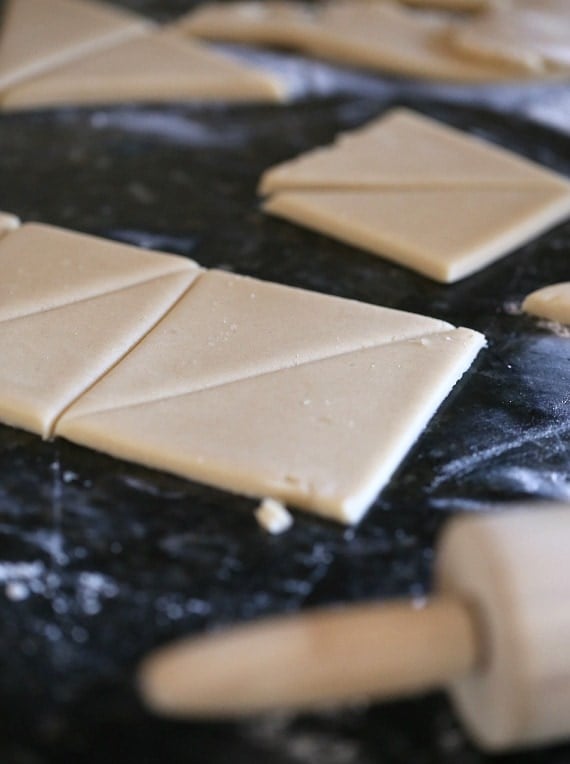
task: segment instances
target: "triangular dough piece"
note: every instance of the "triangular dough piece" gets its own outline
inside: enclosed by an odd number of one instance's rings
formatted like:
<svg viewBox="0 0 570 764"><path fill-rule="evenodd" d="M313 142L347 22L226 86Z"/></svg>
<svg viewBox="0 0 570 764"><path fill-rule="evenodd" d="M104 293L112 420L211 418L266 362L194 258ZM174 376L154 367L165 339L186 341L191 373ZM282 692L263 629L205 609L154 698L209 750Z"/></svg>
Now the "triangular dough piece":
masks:
<svg viewBox="0 0 570 764"><path fill-rule="evenodd" d="M567 181L553 172L509 151L407 109L394 109L360 129L340 136L333 145L311 151L268 170L262 178L260 189L263 194L286 189L317 188L385 188L402 189L409 188L498 187L519 188L569 185Z"/></svg>
<svg viewBox="0 0 570 764"><path fill-rule="evenodd" d="M132 100L163 101L181 100L190 98L203 100L220 99L236 101L251 100L276 101L281 100L283 93L280 82L273 76L253 69L234 58L213 52L201 44L190 42L169 31L136 37L107 49L87 55L69 65L60 67L43 76L27 81L7 92L3 101L3 108L16 109L67 104L75 105L120 102Z"/></svg>
<svg viewBox="0 0 570 764"><path fill-rule="evenodd" d="M314 54L339 61L408 76L464 82L480 82L511 79L525 76L525 69L514 69L503 66L470 60L455 53L447 41L449 21L435 15L423 15L388 2L372 2L368 0L334 0L323 5L323 11L317 15L316 25L304 49Z"/></svg>
<svg viewBox="0 0 570 764"><path fill-rule="evenodd" d="M311 28L313 13L305 3L283 0L246 0L242 2L221 2L207 3L182 16L176 23L179 29L189 34L207 39L243 43L298 47L301 37Z"/></svg>
<svg viewBox="0 0 570 764"><path fill-rule="evenodd" d="M271 496L348 524L359 520L380 489L384 486L454 384L469 367L485 340L481 335L463 328L423 338L362 350L174 398L78 418L63 417L56 432L73 441L117 456L233 491L258 496Z"/></svg>
<svg viewBox="0 0 570 764"><path fill-rule="evenodd" d="M196 264L182 257L147 251L134 247L45 225L32 223L24 225L0 241L0 321L56 307L136 284L174 272L190 271L196 275L201 271Z"/></svg>
<svg viewBox="0 0 570 764"><path fill-rule="evenodd" d="M264 204L266 211L389 259L444 283L454 282L486 266L570 215L570 190L494 190L456 189L448 191L309 191L277 193Z"/></svg>
<svg viewBox="0 0 570 764"><path fill-rule="evenodd" d="M182 273L167 276L101 296L16 319L0 322L0 420L49 437L56 418L80 395L108 370L150 330L189 286L193 278L193 273Z"/></svg>
<svg viewBox="0 0 570 764"><path fill-rule="evenodd" d="M141 33L150 27L149 23L140 17L114 6L86 0L7 0L0 33L0 89L4 89L20 81L127 37Z"/></svg>
<svg viewBox="0 0 570 764"><path fill-rule="evenodd" d="M209 271L200 278L180 302L136 349L72 407L68 416L76 417L84 414L178 395L373 345L444 331L451 328L449 324L430 318L215 271Z"/></svg>
<svg viewBox="0 0 570 764"><path fill-rule="evenodd" d="M0 237L8 233L17 229L20 225L20 221L18 217L14 215L9 213L5 213L0 211Z"/></svg>
<svg viewBox="0 0 570 764"><path fill-rule="evenodd" d="M552 321L564 324L570 324L570 282L565 282L547 286L535 291L526 297L522 305L522 309L529 314Z"/></svg>

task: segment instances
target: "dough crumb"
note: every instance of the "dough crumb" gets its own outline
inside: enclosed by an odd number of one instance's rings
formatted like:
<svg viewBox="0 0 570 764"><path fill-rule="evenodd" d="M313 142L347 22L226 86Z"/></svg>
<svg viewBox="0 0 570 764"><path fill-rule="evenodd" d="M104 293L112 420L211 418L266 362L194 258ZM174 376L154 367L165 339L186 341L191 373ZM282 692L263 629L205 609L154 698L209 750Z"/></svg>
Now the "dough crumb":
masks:
<svg viewBox="0 0 570 764"><path fill-rule="evenodd" d="M293 523L293 517L282 503L274 499L269 498L265 498L256 510L254 514L259 525L272 535L277 535L289 530Z"/></svg>

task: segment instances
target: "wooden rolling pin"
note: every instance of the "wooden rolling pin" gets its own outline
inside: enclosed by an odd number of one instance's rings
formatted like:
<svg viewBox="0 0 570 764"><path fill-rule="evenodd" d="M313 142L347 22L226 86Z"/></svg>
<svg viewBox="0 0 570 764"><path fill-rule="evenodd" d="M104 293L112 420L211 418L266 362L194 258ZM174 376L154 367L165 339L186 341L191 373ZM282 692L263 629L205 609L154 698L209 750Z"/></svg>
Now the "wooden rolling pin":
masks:
<svg viewBox="0 0 570 764"><path fill-rule="evenodd" d="M469 731L480 745L492 751L551 742L570 736L570 507L549 505L495 514L479 514L452 520L444 532L437 554L435 596L421 608L408 601L382 605L363 605L267 620L258 625L244 625L229 632L182 642L154 653L140 667L140 688L148 706L159 713L180 717L237 715L273 709L306 709L330 702L361 698L392 698L447 686Z"/></svg>

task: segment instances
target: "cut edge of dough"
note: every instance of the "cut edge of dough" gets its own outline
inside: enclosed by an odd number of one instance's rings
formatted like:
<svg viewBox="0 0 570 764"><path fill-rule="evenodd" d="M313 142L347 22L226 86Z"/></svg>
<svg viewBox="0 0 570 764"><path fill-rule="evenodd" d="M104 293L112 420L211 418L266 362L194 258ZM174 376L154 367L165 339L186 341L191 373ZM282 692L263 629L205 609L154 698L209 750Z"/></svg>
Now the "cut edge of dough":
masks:
<svg viewBox="0 0 570 764"><path fill-rule="evenodd" d="M566 218L570 211L570 188L562 190L529 189L528 193L550 193L552 198L548 203L544 203L523 226L519 221L514 227L510 226L500 234L496 234L485 243L479 245L471 255L464 255L457 262L436 262L428 255L417 253L412 254L397 243L379 239L374 231L370 232L361 228L354 230L344 221L336 221L329 213L316 213L313 208L308 213L305 202L309 194L316 196L320 192L286 191L270 196L262 205L263 211L343 243L387 260L397 265L411 269L441 283L450 284L472 275L524 245L527 241L540 235ZM333 192L342 197L343 191ZM377 191L380 197L383 191ZM429 188L424 193L431 193ZM465 191L475 191L471 188Z"/></svg>
<svg viewBox="0 0 570 764"><path fill-rule="evenodd" d="M381 467L371 467L363 489L340 500L336 496L329 499L324 495L306 492L300 496L298 489L287 486L286 482L269 479L258 481L243 476L238 468L222 463L209 462L205 468L195 460L189 471L188 463L181 459L178 463L154 462L138 453L129 440L115 441L114 447L109 448L109 444L96 422L92 422L85 435L83 418L71 421L68 426L56 434L68 440L112 456L144 465L151 469L163 470L190 480L254 498L261 498L269 495L282 502L331 520L351 525L359 522L379 492L383 489L444 401L464 374L469 369L478 353L486 344L485 336L473 330L462 327L439 334L464 338L463 348L448 365L448 374L430 392L422 406L422 416L407 426L406 436L401 439L390 460ZM354 351L347 356L369 351L369 347L361 351ZM270 372L261 376L276 376L280 372ZM322 361L316 360L305 365L317 365ZM396 344L407 344L411 340L405 340ZM84 420L92 419L91 415L87 415Z"/></svg>

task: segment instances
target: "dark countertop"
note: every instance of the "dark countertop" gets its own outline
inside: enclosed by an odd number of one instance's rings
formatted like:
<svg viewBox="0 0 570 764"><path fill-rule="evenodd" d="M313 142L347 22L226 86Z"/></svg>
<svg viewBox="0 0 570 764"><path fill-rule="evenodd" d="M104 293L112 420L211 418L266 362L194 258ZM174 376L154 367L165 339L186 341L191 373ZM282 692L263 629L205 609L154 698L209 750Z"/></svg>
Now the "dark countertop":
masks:
<svg viewBox="0 0 570 764"><path fill-rule="evenodd" d="M554 128L570 124L570 88L560 84L463 88L401 82L307 61L290 54L238 52L285 71L299 98L287 106L148 106L58 110L0 116L0 207L22 216L189 256L204 264L293 285L435 316L485 332L490 344L440 410L360 527L348 530L298 512L291 532L273 539L257 526L252 513L254 502L100 455L61 441L46 444L28 433L0 426L0 762L4 764L228 762L239 764L480 764L496 760L477 752L465 739L444 696L436 695L396 704L365 706L302 717L275 716L239 724L182 724L153 720L141 710L131 686L134 665L152 647L174 637L264 615L325 604L406 595L423 596L429 589L434 537L449 514L497 504L507 512L514 500L570 499L570 341L517 311L521 298L534 288L569 278L570 223L558 228L469 279L452 286L442 286L382 260L260 213L254 190L261 171L278 161L330 140L336 132L362 123L394 103L403 103L496 141L570 175L569 138ZM570 762L570 745L497 760L543 764ZM189 3L130 0L129 5L165 18Z"/></svg>

